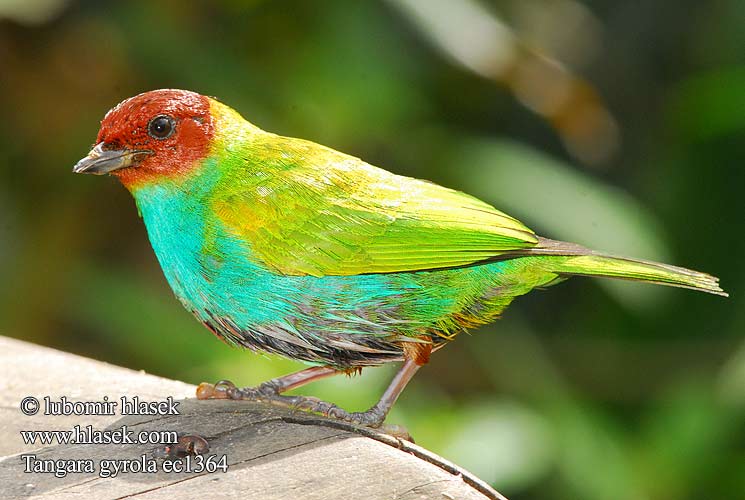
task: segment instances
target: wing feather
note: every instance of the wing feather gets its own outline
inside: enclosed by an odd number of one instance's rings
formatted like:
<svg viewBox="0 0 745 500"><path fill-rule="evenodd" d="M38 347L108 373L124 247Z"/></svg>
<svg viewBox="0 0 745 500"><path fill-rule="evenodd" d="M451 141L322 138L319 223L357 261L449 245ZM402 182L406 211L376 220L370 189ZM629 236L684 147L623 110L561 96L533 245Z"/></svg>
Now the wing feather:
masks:
<svg viewBox="0 0 745 500"><path fill-rule="evenodd" d="M271 136L265 143L245 145L248 150L234 152L229 161L230 165L215 191L222 194L214 199L213 210L235 236L249 243L253 255L273 270L288 275L347 275L414 271L468 265L511 251L533 247L538 241L534 233L520 222L472 196L428 182L393 174L328 148L303 140Z"/></svg>

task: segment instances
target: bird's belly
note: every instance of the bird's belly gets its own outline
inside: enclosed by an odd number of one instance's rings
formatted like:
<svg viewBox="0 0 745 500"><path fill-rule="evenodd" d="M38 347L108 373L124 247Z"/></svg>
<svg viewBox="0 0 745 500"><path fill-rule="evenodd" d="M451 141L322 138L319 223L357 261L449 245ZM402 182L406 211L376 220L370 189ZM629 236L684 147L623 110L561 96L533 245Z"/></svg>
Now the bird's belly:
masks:
<svg viewBox="0 0 745 500"><path fill-rule="evenodd" d="M351 276L288 276L275 273L253 259L248 248L238 252L226 245L218 255L195 258L190 265L175 265L173 269L192 269L186 273L174 273L170 280L183 304L216 335L231 343L292 358L341 367L374 365L402 359L403 342L431 342L437 347L465 328L486 323L494 319L515 296L526 292L497 279L502 273L496 264L471 268L412 273L375 274Z"/></svg>
<svg viewBox="0 0 745 500"><path fill-rule="evenodd" d="M209 257L209 273L194 269L204 265L173 265L169 282L185 307L218 336L231 343L292 358L342 367L373 365L402 359L402 342L412 340L415 332L426 333L426 328L415 315L407 312L403 303L412 301L411 291L397 288L386 280L360 276L334 277L285 276L272 272L243 252L240 256L230 253Z"/></svg>

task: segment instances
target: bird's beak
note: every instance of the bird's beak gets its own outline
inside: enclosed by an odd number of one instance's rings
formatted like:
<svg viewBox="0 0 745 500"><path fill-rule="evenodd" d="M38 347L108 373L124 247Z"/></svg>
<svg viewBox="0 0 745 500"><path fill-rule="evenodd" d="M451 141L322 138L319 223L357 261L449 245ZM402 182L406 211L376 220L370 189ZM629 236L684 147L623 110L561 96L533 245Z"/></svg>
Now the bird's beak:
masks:
<svg viewBox="0 0 745 500"><path fill-rule="evenodd" d="M80 160L73 168L73 173L83 173L101 175L110 173L114 171L133 166L140 162L144 157L154 153L149 150L131 150L126 148L116 149L103 149L104 144L102 141L92 149L87 156Z"/></svg>

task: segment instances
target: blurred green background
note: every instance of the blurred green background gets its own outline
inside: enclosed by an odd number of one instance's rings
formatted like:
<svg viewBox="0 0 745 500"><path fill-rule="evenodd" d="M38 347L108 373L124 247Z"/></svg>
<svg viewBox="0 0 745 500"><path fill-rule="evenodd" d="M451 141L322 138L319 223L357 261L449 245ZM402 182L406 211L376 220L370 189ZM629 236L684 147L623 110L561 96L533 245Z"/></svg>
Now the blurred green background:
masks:
<svg viewBox="0 0 745 500"><path fill-rule="evenodd" d="M745 267L745 28L745 3L739 0L677 1L476 0L129 2L43 0L0 1L0 278L0 333L192 383L227 378L246 386L298 369L298 363L232 350L215 339L180 307L163 278L130 196L114 179L72 175L71 166L90 149L105 111L126 97L154 88L185 88L217 97L266 130L318 141L398 173L427 179L475 194L519 218L542 234L608 251L683 265L720 276L729 300L683 290L579 278L518 300L498 323L461 337L437 354L412 382L388 420L408 426L418 443L473 471L512 499L745 499ZM385 388L394 366L367 370L360 378L323 381L303 390L353 409L367 409Z"/></svg>

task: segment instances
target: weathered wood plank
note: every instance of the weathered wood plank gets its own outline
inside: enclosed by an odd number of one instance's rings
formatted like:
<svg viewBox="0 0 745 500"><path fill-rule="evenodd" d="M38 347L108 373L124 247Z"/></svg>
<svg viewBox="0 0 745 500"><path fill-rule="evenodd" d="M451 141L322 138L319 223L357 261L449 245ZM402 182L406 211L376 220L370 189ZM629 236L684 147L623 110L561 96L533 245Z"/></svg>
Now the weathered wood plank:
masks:
<svg viewBox="0 0 745 500"><path fill-rule="evenodd" d="M28 394L38 397L48 396L56 400L63 396L73 400L102 400L106 395L114 399L124 396L138 396L148 400L158 400L168 395L181 399L194 396L194 386L185 383L154 376L52 349L0 336L0 427L3 438L7 435L10 439L0 439L0 456L32 451L40 446L24 446L18 434L19 430L38 429L69 429L78 424L104 428L117 420L120 416L47 416L39 414L29 418L19 411L19 401Z"/></svg>
<svg viewBox="0 0 745 500"><path fill-rule="evenodd" d="M425 498L478 500L503 498L487 485L454 465L409 442L365 428L360 428L309 414L267 404L227 401L203 401L182 398L194 395L194 387L30 344L0 337L0 430L0 453L7 455L0 463L0 482L5 497L74 498L171 498L324 499L418 499ZM162 471L163 460L152 458L161 444L73 444L42 447L22 444L20 430L65 430L89 424L98 429L127 429L134 432L162 430L201 435L211 446L207 456L226 457L228 472L170 473ZM177 415L99 416L26 416L18 409L21 399L29 395L39 398L46 396L88 401L136 396L157 402L168 396L180 398ZM95 472L56 477L48 473L25 473L21 454L31 454L40 459L94 460ZM121 473L112 479L98 476L107 460L135 460L144 456L145 461L157 462L159 471L152 473Z"/></svg>

